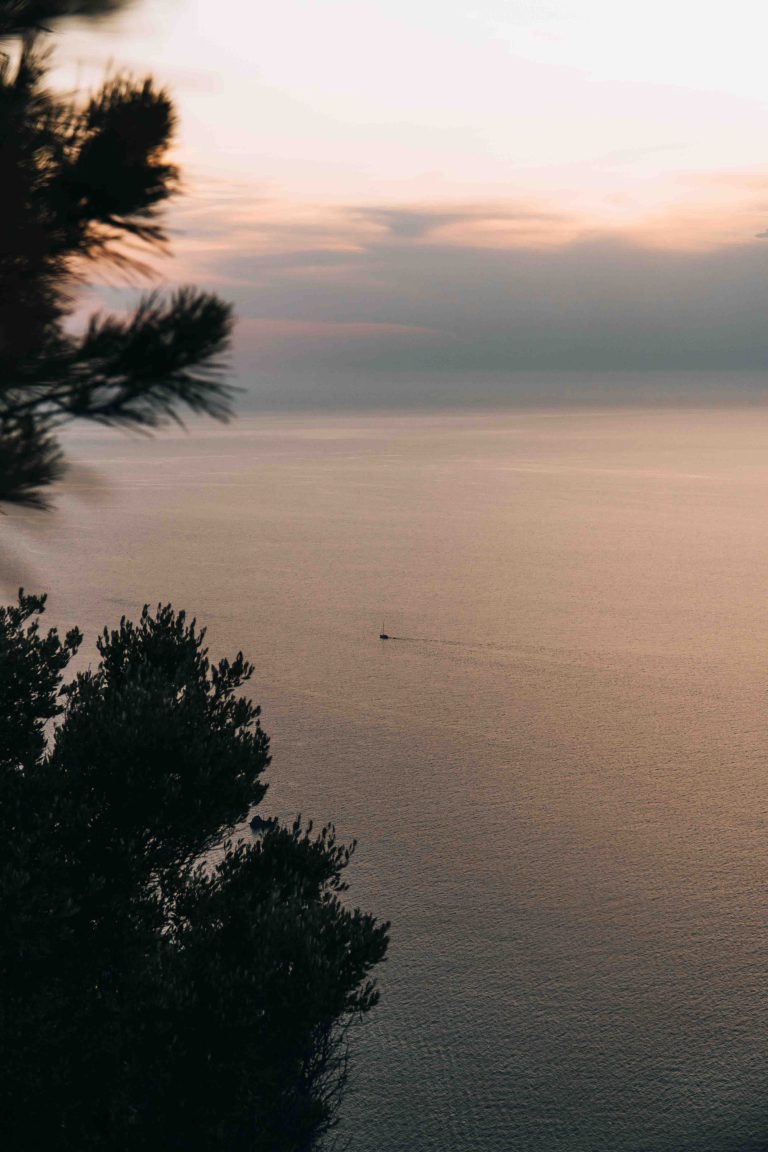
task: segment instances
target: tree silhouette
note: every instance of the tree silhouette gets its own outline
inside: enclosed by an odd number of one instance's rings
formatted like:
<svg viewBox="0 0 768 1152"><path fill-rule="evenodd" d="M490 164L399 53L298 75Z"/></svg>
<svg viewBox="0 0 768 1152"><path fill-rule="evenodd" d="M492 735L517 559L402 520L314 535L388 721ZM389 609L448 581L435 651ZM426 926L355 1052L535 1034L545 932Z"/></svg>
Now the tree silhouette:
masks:
<svg viewBox="0 0 768 1152"><path fill-rule="evenodd" d="M340 902L351 849L337 843L332 829L272 826L263 836L234 844L226 836L263 796L270 749L255 707L238 692L254 670L240 655L212 666L196 625L168 605L100 636L98 666L63 685L63 675L82 638L39 630L44 598L20 596L18 606L0 609L0 1048L0 1144L17 1152L158 1149L191 1152L296 1152L313 1147L333 1125L346 1073L346 1031L378 998L370 973L386 952L388 926Z"/></svg>
<svg viewBox="0 0 768 1152"><path fill-rule="evenodd" d="M0 167L3 200L0 210L0 500L43 505L45 489L62 473L62 455L55 436L63 422L84 418L107 424L151 428L177 416L182 407L223 419L230 413L231 391L222 377L232 320L230 306L211 294L184 287L166 299L147 293L128 317L93 315L81 333L67 328L76 289L94 260L137 274L147 270L141 254L166 246L159 210L179 189L179 174L166 157L176 122L170 97L150 80L117 75L87 100L62 98L45 86L49 56L42 45L40 28L55 17L76 13L101 16L117 4L99 0L0 0L0 40L7 50L0 60Z"/></svg>
<svg viewBox="0 0 768 1152"><path fill-rule="evenodd" d="M20 595L18 605L0 610L0 1146L19 1151L95 1152L108 1148L131 1152L306 1152L334 1127L346 1073L348 1028L378 1000L371 972L386 954L388 926L343 903L343 875L353 848L337 843L333 829L261 821L262 835L244 842L230 837L264 794L270 747L256 708L240 692L254 670L241 656L210 665L201 632L168 604L100 636L97 667L63 681L83 638L39 629L46 598ZM173 104L150 79L112 77L88 100L64 99L46 88L48 61L40 36L62 16L106 14L120 0L0 0L0 130L0 500L39 505L63 466L57 430L75 418L151 429L186 408L225 419L232 399L222 373L231 324L230 308L212 295L185 287L166 299L150 292L128 316L93 316L79 333L69 325L76 288L97 259L140 274L143 254L166 244L159 211L180 184L167 154L174 127Z"/></svg>

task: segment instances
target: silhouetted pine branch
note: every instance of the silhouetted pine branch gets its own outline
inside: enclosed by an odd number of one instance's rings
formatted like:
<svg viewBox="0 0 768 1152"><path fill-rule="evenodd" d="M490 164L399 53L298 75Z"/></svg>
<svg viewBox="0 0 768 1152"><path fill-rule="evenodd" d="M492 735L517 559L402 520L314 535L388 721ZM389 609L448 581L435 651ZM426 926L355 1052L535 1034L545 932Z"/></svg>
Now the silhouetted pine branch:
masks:
<svg viewBox="0 0 768 1152"><path fill-rule="evenodd" d="M60 474L62 461L52 437L61 423L75 418L149 429L179 417L183 408L224 420L230 414L232 391L225 383L226 353L232 329L231 308L213 295L185 287L164 300L155 292L144 297L129 316L93 316L80 334L73 336L67 325L76 293L91 261L102 261L137 275L145 271L140 251L164 250L167 238L159 216L165 204L179 189L179 173L167 158L176 123L171 98L149 78L112 77L86 102L59 97L46 86L49 57L33 29L51 16L108 11L110 4L43 0L0 0L0 38L5 37L9 50L0 60L0 171L2 178L0 237L0 500L42 505L44 489ZM23 34L17 43L7 40L11 33Z"/></svg>
<svg viewBox="0 0 768 1152"><path fill-rule="evenodd" d="M0 501L13 501L35 507L44 507L41 490L60 477L63 463L61 451L53 438L40 431L32 416L0 419Z"/></svg>
<svg viewBox="0 0 768 1152"><path fill-rule="evenodd" d="M0 37L25 35L38 30L47 30L51 23L63 17L72 16L86 16L92 19L109 15L125 5L125 0L3 0L0 4Z"/></svg>

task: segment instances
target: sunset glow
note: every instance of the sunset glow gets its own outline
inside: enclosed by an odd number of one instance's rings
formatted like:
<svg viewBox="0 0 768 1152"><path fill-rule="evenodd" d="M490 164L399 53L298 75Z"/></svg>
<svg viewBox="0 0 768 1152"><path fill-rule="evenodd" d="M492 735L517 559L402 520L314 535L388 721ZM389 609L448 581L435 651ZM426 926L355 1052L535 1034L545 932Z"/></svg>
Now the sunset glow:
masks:
<svg viewBox="0 0 768 1152"><path fill-rule="evenodd" d="M298 345L321 328L343 356L347 331L377 330L371 363L387 370L386 331L395 346L406 328L458 338L445 297L487 296L488 306L461 320L461 358L469 367L488 368L488 334L518 322L516 252L540 280L551 267L557 288L577 274L594 324L622 324L656 348L651 300L631 298L650 260L657 282L711 292L720 366L753 367L765 344L742 309L743 295L754 302L755 324L763 327L757 292L768 271L768 249L758 237L768 227L768 77L761 58L768 20L764 6L743 0L730 6L725 22L720 6L651 2L628 21L626 11L603 0L462 4L287 1L278 7L197 0L167 0L162 8L140 3L105 30L70 32L59 53L61 83L89 83L103 73L109 44L119 65L154 72L178 98L181 128L177 152L186 176L186 195L171 218L175 262L160 273L233 291L239 315L250 331L294 332ZM694 347L703 323L684 310L676 320L683 344L660 365L694 367L703 359ZM493 368L552 367L548 345L522 351L514 341L493 359ZM525 331L549 329L549 303L531 311L530 292L523 306ZM246 351L242 331L238 366L241 380L265 367L254 350ZM586 369L603 364L578 339L571 348L569 365ZM624 313L605 277L605 261L622 268ZM740 268L739 317L729 315L733 264ZM412 297L415 260L419 299L387 303L406 280ZM628 367L645 367L645 358L628 351Z"/></svg>

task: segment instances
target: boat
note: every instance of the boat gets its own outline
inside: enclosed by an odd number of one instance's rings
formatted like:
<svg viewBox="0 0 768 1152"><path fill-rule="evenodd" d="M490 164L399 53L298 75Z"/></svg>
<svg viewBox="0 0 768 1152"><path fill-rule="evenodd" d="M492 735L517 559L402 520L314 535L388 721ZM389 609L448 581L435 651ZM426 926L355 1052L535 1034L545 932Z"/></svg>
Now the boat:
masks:
<svg viewBox="0 0 768 1152"><path fill-rule="evenodd" d="M381 640L389 640L390 636L384 631L384 624L382 621L382 630L380 631L379 638Z"/></svg>

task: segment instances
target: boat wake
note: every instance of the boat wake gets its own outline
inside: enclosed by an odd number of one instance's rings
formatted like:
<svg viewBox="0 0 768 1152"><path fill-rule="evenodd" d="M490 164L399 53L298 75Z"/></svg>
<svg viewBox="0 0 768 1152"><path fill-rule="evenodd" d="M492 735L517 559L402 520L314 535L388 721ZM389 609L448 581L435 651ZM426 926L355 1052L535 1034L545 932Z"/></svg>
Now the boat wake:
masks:
<svg viewBox="0 0 768 1152"><path fill-rule="evenodd" d="M415 643L445 646L456 646L465 648L486 649L495 649L502 650L513 646L489 642L471 641L466 641L425 637L403 636L381 633L379 638L382 640L395 641L407 643Z"/></svg>

